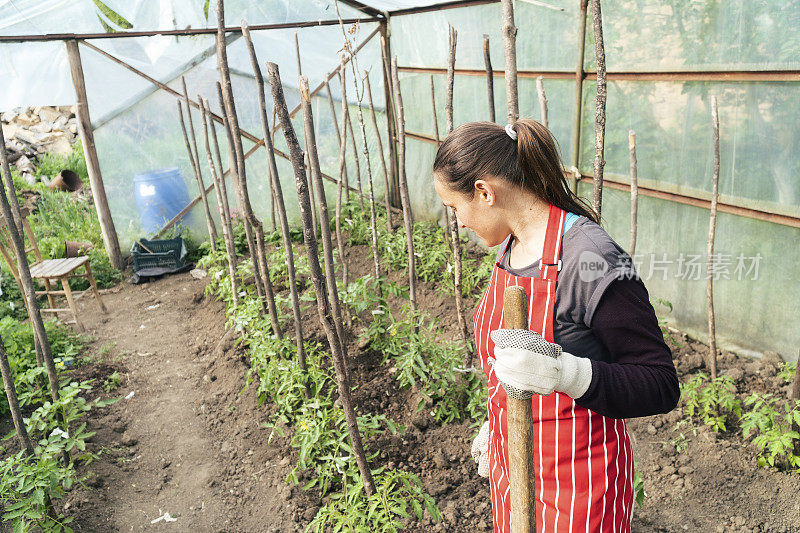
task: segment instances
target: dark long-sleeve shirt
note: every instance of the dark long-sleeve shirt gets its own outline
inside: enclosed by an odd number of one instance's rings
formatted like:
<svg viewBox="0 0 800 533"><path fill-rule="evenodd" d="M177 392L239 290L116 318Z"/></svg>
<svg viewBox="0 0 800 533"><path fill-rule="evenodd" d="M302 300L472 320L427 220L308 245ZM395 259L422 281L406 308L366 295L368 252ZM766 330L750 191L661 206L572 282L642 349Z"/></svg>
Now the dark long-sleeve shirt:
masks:
<svg viewBox="0 0 800 533"><path fill-rule="evenodd" d="M678 381L670 350L665 342L643 281L637 276L630 257L601 227L589 219L569 214L562 242L562 266L557 278L554 326L554 341L569 353L592 360L592 381L586 393L575 401L581 406L611 418L630 418L667 412L674 408L679 398ZM517 276L539 277L539 261L520 269L509 267L509 252L504 253L508 239L500 247L498 256L499 266Z"/></svg>

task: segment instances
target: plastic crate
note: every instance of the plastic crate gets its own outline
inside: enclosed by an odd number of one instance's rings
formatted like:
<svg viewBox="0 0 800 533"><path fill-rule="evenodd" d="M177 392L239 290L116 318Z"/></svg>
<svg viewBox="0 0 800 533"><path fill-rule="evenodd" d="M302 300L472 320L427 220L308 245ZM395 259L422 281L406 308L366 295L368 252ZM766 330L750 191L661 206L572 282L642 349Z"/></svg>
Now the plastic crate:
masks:
<svg viewBox="0 0 800 533"><path fill-rule="evenodd" d="M181 268L185 265L186 249L183 239L179 238L160 240L151 240L141 239L133 244L131 251L134 264L134 271L153 268L177 269ZM144 245L149 251L145 250L141 245Z"/></svg>

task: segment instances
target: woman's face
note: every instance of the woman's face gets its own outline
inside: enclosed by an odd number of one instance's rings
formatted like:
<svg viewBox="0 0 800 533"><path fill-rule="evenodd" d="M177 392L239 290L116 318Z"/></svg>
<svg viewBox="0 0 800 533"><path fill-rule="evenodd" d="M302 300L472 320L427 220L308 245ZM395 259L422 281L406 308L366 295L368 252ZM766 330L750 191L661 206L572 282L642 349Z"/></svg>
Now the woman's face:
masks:
<svg viewBox="0 0 800 533"><path fill-rule="evenodd" d="M501 211L497 207L497 194L503 187L500 179L492 177L476 181L474 194L471 198L467 195L452 189L445 180L434 174L434 186L444 206L453 208L460 228L469 228L489 247L498 246L510 234L510 228L501 215Z"/></svg>

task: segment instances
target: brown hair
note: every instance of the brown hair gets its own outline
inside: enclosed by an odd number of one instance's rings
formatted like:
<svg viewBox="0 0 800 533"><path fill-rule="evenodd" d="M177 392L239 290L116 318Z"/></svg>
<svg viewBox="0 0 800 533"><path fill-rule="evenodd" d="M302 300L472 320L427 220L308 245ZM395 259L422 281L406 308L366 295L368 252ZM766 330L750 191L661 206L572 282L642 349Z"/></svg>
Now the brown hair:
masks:
<svg viewBox="0 0 800 533"><path fill-rule="evenodd" d="M444 179L451 188L471 197L474 193L474 182L487 176L497 176L525 189L545 201L567 211L582 215L599 223L599 218L586 201L571 191L564 175L558 144L547 128L535 120L521 119L512 126L518 137L516 141L509 136L504 127L492 122L474 122L463 124L450 133L438 149L432 170Z"/></svg>

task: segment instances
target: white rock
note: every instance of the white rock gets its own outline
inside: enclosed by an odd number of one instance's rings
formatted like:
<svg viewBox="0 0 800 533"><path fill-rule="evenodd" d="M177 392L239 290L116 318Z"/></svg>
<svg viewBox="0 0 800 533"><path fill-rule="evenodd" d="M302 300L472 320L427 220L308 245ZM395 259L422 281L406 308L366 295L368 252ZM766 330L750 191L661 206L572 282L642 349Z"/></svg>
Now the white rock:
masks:
<svg viewBox="0 0 800 533"><path fill-rule="evenodd" d="M61 115L54 121L53 126L55 129L64 130L64 129L68 122L68 118L65 116Z"/></svg>
<svg viewBox="0 0 800 533"><path fill-rule="evenodd" d="M17 160L15 164L17 168L20 172L33 171L34 169L32 162L24 155Z"/></svg>
<svg viewBox="0 0 800 533"><path fill-rule="evenodd" d="M8 124L2 124L3 135L6 141L9 141L15 139L18 130L18 126L12 122Z"/></svg>
<svg viewBox="0 0 800 533"><path fill-rule="evenodd" d="M68 129L70 133L74 134L72 135L77 135L78 131L78 128L76 123L72 123L68 125Z"/></svg>
<svg viewBox="0 0 800 533"><path fill-rule="evenodd" d="M69 138L63 135L57 137L45 147L45 151L52 154L62 155L67 156L72 152L72 145Z"/></svg>
<svg viewBox="0 0 800 533"><path fill-rule="evenodd" d="M32 145L36 145L40 143L40 141L34 132L23 128L19 128L16 132L15 138L19 140L27 143Z"/></svg>
<svg viewBox="0 0 800 533"><path fill-rule="evenodd" d="M61 115L60 113L51 107L47 106L44 106L39 108L37 115L39 116L42 121L55 122Z"/></svg>
<svg viewBox="0 0 800 533"><path fill-rule="evenodd" d="M9 112L5 112L0 115L0 119L4 122L8 123L14 121L18 114L12 111L11 111Z"/></svg>
<svg viewBox="0 0 800 533"><path fill-rule="evenodd" d="M34 117L27 114L21 114L16 117L16 122L20 125L25 127L29 127L34 125L39 121L38 117Z"/></svg>
<svg viewBox="0 0 800 533"><path fill-rule="evenodd" d="M43 121L38 124L34 125L31 129L36 132L45 133L51 132L53 129L53 123L49 121Z"/></svg>

